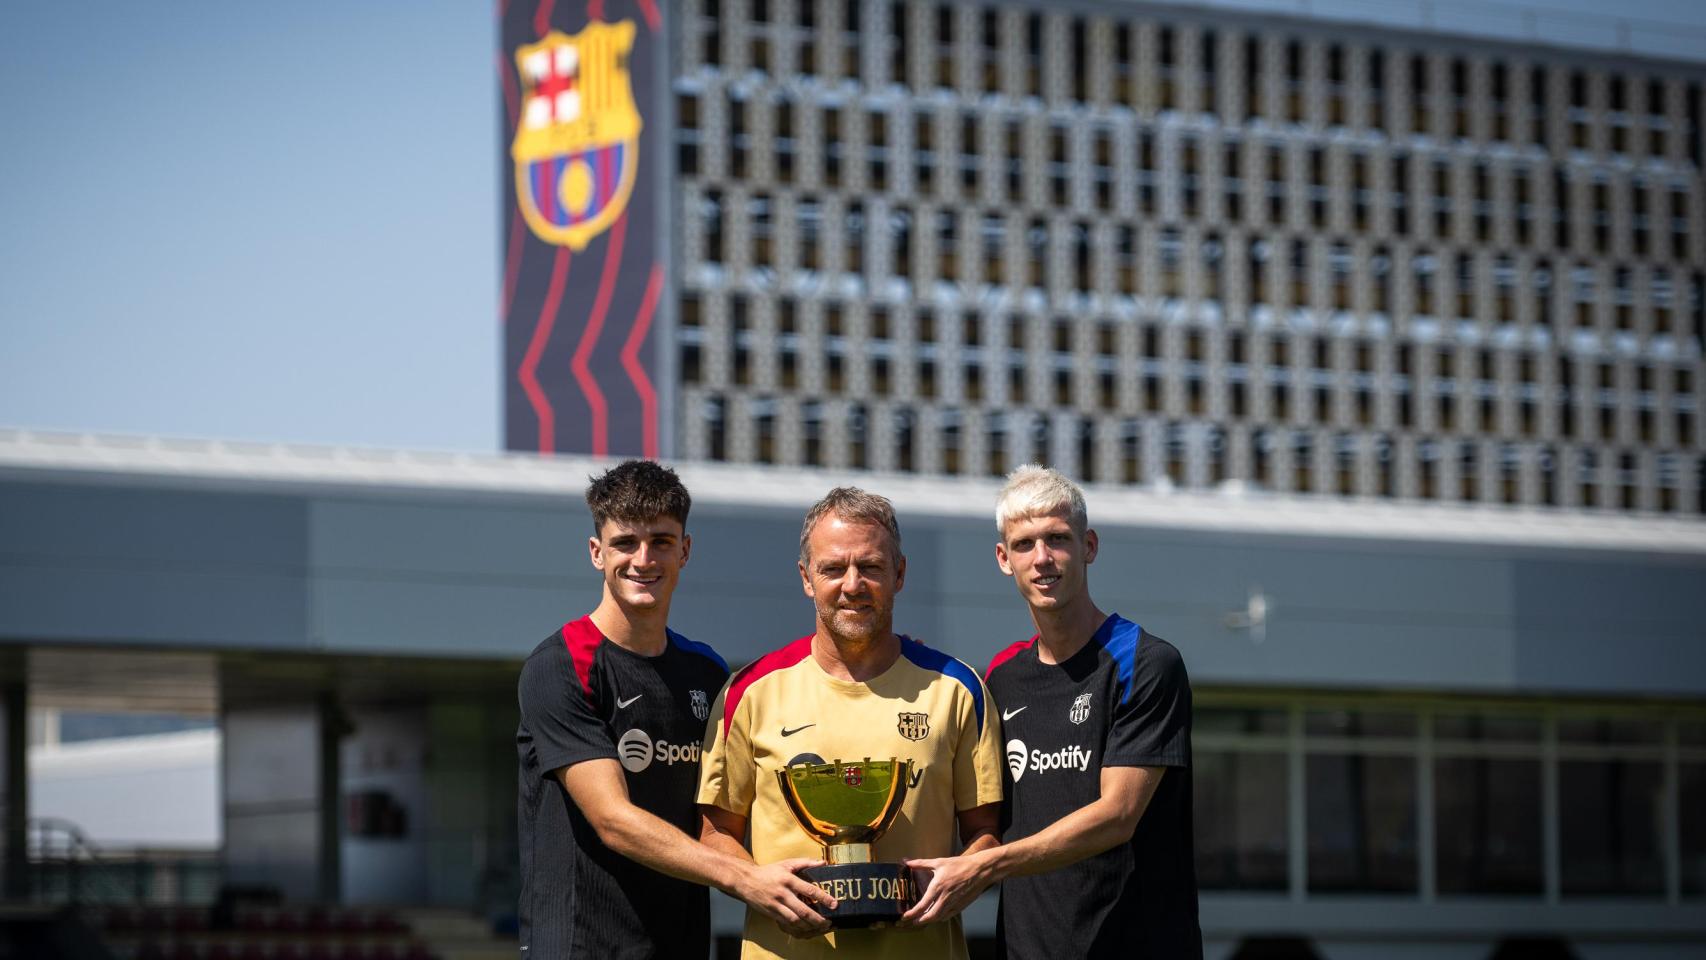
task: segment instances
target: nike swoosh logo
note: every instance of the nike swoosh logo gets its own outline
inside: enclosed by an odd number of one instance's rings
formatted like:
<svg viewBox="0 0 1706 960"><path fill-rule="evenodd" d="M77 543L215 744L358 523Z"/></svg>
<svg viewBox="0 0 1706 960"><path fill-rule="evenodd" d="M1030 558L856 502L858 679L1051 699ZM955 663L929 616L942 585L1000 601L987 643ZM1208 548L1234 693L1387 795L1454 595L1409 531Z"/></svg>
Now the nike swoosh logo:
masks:
<svg viewBox="0 0 1706 960"><path fill-rule="evenodd" d="M781 736L785 737L789 737L803 730L817 725L813 723L790 729L784 726L781 731Z"/></svg>
<svg viewBox="0 0 1706 960"><path fill-rule="evenodd" d="M1004 722L1008 721L1019 713L1028 708L1028 705L1026 705L1011 711L1003 711L1002 718Z"/></svg>
<svg viewBox="0 0 1706 960"><path fill-rule="evenodd" d="M636 695L625 700L621 699L616 699L616 705L618 709L626 708L643 697L643 694L639 695Z"/></svg>

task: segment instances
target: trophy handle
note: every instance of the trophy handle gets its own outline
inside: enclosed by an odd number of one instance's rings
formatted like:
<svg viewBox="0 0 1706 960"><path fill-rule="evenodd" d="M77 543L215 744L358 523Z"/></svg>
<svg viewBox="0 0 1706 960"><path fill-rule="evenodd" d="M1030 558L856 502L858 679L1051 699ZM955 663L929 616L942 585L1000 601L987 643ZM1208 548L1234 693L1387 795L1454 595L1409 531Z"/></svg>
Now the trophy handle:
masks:
<svg viewBox="0 0 1706 960"><path fill-rule="evenodd" d="M838 825L828 823L813 816L801 801L793 786L788 768L784 767L776 772L783 797L790 811L804 831L820 844L826 848L838 829Z"/></svg>
<svg viewBox="0 0 1706 960"><path fill-rule="evenodd" d="M912 766L912 760L896 760L893 778L890 785L890 793L885 805L883 815L877 823L872 825L873 837L879 837L886 833L898 815L908 792Z"/></svg>

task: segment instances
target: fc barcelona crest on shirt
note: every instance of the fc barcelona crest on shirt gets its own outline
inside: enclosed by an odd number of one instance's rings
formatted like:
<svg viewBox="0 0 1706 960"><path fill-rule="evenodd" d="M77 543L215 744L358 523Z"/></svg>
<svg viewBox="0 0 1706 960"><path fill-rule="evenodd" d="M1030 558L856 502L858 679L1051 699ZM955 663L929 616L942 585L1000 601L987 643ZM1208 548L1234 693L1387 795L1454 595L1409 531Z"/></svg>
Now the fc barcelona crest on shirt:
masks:
<svg viewBox="0 0 1706 960"><path fill-rule="evenodd" d="M929 734L928 714L920 712L899 712L897 730L903 738L913 741L919 741L925 739Z"/></svg>
<svg viewBox="0 0 1706 960"><path fill-rule="evenodd" d="M514 55L523 87L519 120L511 150L519 210L534 234L546 242L580 250L615 222L625 209L636 179L641 121L631 86L627 59L635 39L635 22L627 20L612 24L596 20L571 37L553 29L536 43L519 46Z"/></svg>
<svg viewBox="0 0 1706 960"><path fill-rule="evenodd" d="M1091 707L1091 693L1085 693L1078 696L1074 701L1069 712L1069 720L1075 724L1082 724L1088 719Z"/></svg>
<svg viewBox="0 0 1706 960"><path fill-rule="evenodd" d="M708 718L709 704L706 690L690 690L690 705L692 712L696 719L703 721Z"/></svg>

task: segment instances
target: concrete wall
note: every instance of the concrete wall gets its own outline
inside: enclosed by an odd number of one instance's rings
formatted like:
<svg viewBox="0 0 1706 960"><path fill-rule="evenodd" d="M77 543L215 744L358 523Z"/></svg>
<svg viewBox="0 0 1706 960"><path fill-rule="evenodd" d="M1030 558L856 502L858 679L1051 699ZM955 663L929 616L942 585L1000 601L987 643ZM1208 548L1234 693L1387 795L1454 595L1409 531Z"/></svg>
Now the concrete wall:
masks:
<svg viewBox="0 0 1706 960"><path fill-rule="evenodd" d="M228 707L222 718L222 749L225 882L235 885L277 888L287 899L302 901L338 899L337 844L326 842L338 810L336 785L326 783L324 711L316 703L296 706Z"/></svg>
<svg viewBox="0 0 1706 960"><path fill-rule="evenodd" d="M355 710L350 713L352 732L339 743L342 798L340 840L340 862L344 903L424 903L427 886L427 845L425 837L427 816L426 769L429 749L424 708L414 707L388 710ZM362 836L351 830L347 815L349 799L355 793L381 791L403 812L401 835Z"/></svg>
<svg viewBox="0 0 1706 960"><path fill-rule="evenodd" d="M75 823L94 844L103 849L219 849L221 842L220 732L214 729L97 740L32 748L29 757L29 814L31 818L58 818Z"/></svg>

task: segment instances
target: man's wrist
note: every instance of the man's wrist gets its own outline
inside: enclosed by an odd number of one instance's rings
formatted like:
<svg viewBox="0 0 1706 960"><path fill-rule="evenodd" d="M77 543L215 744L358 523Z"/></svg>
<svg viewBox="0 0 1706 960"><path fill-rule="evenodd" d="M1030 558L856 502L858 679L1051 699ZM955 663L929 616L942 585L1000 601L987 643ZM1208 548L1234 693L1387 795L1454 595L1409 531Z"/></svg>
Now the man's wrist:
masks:
<svg viewBox="0 0 1706 960"><path fill-rule="evenodd" d="M985 886L993 885L1004 880L1011 867L1008 845L998 843L969 854Z"/></svg>
<svg viewBox="0 0 1706 960"><path fill-rule="evenodd" d="M720 851L715 851L718 864L714 885L721 892L744 902L751 875L756 869L756 865Z"/></svg>

